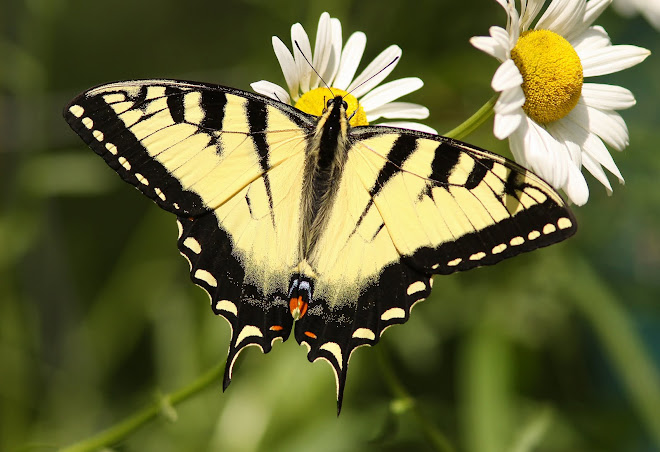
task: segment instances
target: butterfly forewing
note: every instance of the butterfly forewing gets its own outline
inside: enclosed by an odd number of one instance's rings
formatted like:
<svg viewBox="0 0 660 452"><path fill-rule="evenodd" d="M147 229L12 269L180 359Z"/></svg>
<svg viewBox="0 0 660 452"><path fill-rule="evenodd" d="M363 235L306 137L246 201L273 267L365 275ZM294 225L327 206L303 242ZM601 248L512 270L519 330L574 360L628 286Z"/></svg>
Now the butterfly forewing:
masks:
<svg viewBox="0 0 660 452"><path fill-rule="evenodd" d="M373 204L366 212L375 208L381 215L394 244L401 255L414 260L417 267L431 273L447 273L496 263L508 257L560 241L574 234L577 225L571 212L555 190L537 176L514 163L492 153L443 137L410 132L399 131L399 137L407 137L409 156L391 155L397 147L388 148L380 144L394 131L378 130L356 131L356 136L362 134L368 138L356 141L355 151L362 154L376 166L380 160L382 168L371 189Z"/></svg>

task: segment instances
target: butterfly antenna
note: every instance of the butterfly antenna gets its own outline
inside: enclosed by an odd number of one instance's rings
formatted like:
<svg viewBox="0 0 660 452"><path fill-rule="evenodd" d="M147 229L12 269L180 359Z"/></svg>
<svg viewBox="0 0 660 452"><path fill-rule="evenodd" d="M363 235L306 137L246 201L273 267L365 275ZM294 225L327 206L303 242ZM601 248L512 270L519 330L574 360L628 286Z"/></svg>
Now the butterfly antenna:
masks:
<svg viewBox="0 0 660 452"><path fill-rule="evenodd" d="M310 67L331 93L334 98L335 96L331 88L326 82L316 69L314 67L307 57L306 57L299 44L296 40L294 43L297 48L307 63Z"/></svg>
<svg viewBox="0 0 660 452"><path fill-rule="evenodd" d="M352 89L347 94L351 93L371 80L383 72L388 68L396 63L400 57L401 56L397 56L389 63L377 72L370 77L368 78Z"/></svg>

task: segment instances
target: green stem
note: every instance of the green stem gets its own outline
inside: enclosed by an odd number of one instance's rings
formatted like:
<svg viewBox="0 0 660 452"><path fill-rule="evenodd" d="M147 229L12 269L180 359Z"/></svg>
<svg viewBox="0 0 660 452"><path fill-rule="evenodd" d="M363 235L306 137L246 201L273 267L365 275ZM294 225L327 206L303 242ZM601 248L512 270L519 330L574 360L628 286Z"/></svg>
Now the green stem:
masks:
<svg viewBox="0 0 660 452"><path fill-rule="evenodd" d="M445 133L444 136L460 140L467 136L475 130L492 116L494 112L493 108L500 94L496 94L490 99L476 112L472 116L455 128Z"/></svg>
<svg viewBox="0 0 660 452"><path fill-rule="evenodd" d="M113 426L91 437L60 449L60 452L91 452L114 445L162 413L171 412L172 407L196 394L219 380L223 373L225 365L221 363L213 367L190 384L169 394L164 395L154 402Z"/></svg>
<svg viewBox="0 0 660 452"><path fill-rule="evenodd" d="M392 367L388 356L383 345L377 348L378 352L378 357L383 376L395 398L402 403L398 405L409 410L414 417L417 424L421 427L424 434L434 450L441 452L454 452L455 450L446 436L438 430L436 426L426 418L415 401L398 378Z"/></svg>

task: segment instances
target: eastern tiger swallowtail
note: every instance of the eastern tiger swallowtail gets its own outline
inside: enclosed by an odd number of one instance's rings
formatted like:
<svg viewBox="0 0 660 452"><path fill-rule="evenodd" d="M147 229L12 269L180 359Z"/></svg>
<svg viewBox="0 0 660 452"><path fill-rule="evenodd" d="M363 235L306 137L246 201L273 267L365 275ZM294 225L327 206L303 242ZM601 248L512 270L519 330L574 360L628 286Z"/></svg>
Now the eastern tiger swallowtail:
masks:
<svg viewBox="0 0 660 452"><path fill-rule="evenodd" d="M445 137L397 128L373 126L350 127L345 103L340 96L328 99L324 114L318 118L266 97L223 86L183 81L150 80L117 82L96 87L78 96L64 109L64 116L74 131L124 179L177 218L179 252L189 260L192 281L210 294L212 311L228 320L232 331L223 386L228 387L237 356L246 346L255 345L267 354L276 340L286 341L293 327L296 340L308 347L308 360L326 359L335 371L339 409L351 354L359 346L376 344L387 326L407 322L413 305L430 295L434 274L445 274L497 263L506 258L563 240L576 232L574 217L559 195L535 174L502 157Z"/></svg>

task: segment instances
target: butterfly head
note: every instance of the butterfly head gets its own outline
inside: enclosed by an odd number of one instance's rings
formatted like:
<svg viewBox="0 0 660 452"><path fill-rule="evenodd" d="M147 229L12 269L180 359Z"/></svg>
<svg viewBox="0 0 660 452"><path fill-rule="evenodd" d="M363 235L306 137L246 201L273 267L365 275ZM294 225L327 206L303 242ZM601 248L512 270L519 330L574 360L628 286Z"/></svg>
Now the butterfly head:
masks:
<svg viewBox="0 0 660 452"><path fill-rule="evenodd" d="M349 122L351 119L344 121L348 116L347 109L348 111L348 104L342 95L337 95L332 98L327 100L323 113L328 116L337 118L336 121L338 123Z"/></svg>
<svg viewBox="0 0 660 452"><path fill-rule="evenodd" d="M344 112L348 110L348 103L345 101L343 96L338 95L333 98L334 99L329 99L326 104L326 110L332 108L337 108L338 105Z"/></svg>

